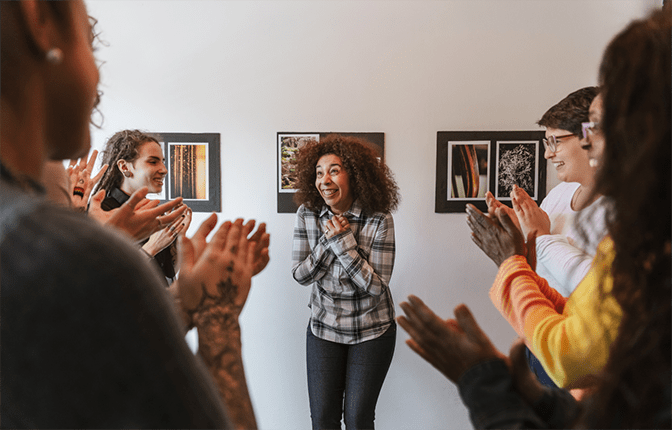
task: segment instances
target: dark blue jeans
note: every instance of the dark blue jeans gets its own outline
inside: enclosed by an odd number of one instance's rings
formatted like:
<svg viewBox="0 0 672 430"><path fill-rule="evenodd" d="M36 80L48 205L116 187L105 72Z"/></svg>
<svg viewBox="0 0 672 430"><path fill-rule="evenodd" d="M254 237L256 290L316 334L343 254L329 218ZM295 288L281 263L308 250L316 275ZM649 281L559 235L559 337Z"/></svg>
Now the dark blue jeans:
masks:
<svg viewBox="0 0 672 430"><path fill-rule="evenodd" d="M539 381L541 383L545 386L553 388L559 388L553 381L547 373L540 362L527 346L525 348L525 353L528 360L528 363L531 370L535 375Z"/></svg>
<svg viewBox="0 0 672 430"><path fill-rule="evenodd" d="M319 339L313 335L309 326L307 332L307 362L308 384L312 425L313 430L341 429L341 419L343 415L347 430L362 429L373 429L376 403L393 356L396 340L396 323L393 322L386 332L378 338L354 345L341 344Z"/></svg>

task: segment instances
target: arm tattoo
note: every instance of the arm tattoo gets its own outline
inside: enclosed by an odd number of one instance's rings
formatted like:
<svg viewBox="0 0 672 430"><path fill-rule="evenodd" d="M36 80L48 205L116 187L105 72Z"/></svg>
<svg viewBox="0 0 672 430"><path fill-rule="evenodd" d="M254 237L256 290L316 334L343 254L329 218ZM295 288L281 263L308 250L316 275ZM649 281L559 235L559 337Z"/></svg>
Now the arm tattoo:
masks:
<svg viewBox="0 0 672 430"><path fill-rule="evenodd" d="M257 425L246 382L242 359L240 326L238 322L239 308L234 302L239 288L229 278L217 283L218 296L209 295L205 285L201 285L203 293L201 302L193 314L194 322L198 328L199 336L199 351L207 366L214 378L231 419L237 429L256 429Z"/></svg>

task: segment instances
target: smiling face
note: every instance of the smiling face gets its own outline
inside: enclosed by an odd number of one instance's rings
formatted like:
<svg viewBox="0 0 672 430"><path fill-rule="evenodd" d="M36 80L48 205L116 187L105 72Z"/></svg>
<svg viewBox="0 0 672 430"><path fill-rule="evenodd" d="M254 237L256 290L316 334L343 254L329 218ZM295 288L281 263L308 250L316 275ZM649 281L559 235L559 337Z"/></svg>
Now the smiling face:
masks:
<svg viewBox="0 0 672 430"><path fill-rule="evenodd" d="M326 154L319 159L316 165L316 179L315 184L318 191L326 203L335 214L340 214L350 209L353 202L353 198L350 191L349 177L340 158L333 154Z"/></svg>
<svg viewBox="0 0 672 430"><path fill-rule="evenodd" d="M586 151L582 149L582 142L578 136L574 135L558 139L556 152L552 152L547 148L544 153L544 157L552 163L556 170L557 174L559 180L565 182L578 182L585 185L591 180L593 173L591 169ZM551 136L560 136L571 135L572 133L566 130L551 128L547 128L545 133L547 139Z"/></svg>
<svg viewBox="0 0 672 430"><path fill-rule="evenodd" d="M144 186L148 187L150 193L157 193L161 192L163 186L163 182L167 172L164 162L163 153L159 144L153 141L147 141L140 146L138 150L138 157L132 162L127 162L121 159L118 163L119 168L123 173L127 171L120 189L129 195Z"/></svg>
<svg viewBox="0 0 672 430"><path fill-rule="evenodd" d="M587 150L587 155L590 161L589 161L592 166L599 166L605 146L604 134L601 132L599 124L602 118L602 99L600 94L593 101L590 106L589 115L589 121L597 124L595 133L588 135L584 142L583 149Z"/></svg>

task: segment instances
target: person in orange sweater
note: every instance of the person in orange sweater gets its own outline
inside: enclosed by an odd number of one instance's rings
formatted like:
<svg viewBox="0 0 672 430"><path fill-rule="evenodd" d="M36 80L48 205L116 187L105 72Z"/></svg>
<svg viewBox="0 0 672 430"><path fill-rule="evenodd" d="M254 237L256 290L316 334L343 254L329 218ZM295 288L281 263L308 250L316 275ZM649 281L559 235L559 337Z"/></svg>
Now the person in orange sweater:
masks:
<svg viewBox="0 0 672 430"><path fill-rule="evenodd" d="M592 384L592 376L598 373L606 364L610 346L617 334L621 315L621 309L611 294L612 280L610 270L614 256L612 240L607 237L600 243L590 270L569 298L565 298L535 272L535 254L532 232L526 244L506 211L498 208L495 212L496 221L485 215L472 205L467 206L467 222L472 231L472 240L500 267L489 297L495 306L537 357L550 377L561 388L585 388ZM599 95L591 105L592 114L601 117L601 99ZM602 147L604 138L597 129L590 137L595 146Z"/></svg>

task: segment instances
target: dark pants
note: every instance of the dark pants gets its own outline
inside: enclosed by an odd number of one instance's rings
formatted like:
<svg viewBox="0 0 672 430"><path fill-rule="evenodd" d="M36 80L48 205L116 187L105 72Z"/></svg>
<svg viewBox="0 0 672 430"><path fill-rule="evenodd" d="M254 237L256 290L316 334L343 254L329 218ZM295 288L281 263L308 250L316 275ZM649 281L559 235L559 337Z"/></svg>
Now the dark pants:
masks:
<svg viewBox="0 0 672 430"><path fill-rule="evenodd" d="M309 326L307 332L307 362L308 384L312 425L314 430L333 429L341 429L341 419L343 415L347 430L374 428L374 417L377 400L393 356L396 339L396 323L393 322L386 332L379 337L359 344L351 345L340 344L320 339L313 335Z"/></svg>
<svg viewBox="0 0 672 430"><path fill-rule="evenodd" d="M528 360L528 363L531 370L542 384L548 387L555 388L559 388L557 386L546 372L541 363L531 351L525 346L525 353Z"/></svg>

